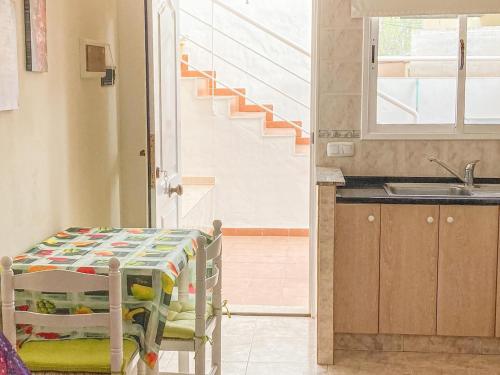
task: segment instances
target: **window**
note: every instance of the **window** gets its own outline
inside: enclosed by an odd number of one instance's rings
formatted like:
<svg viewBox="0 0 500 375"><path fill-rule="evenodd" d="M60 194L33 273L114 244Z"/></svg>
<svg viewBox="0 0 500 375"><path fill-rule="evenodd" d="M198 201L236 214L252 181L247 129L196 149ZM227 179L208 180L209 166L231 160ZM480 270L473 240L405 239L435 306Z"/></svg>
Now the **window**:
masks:
<svg viewBox="0 0 500 375"><path fill-rule="evenodd" d="M500 15L482 15L477 16L429 17L393 17L371 18L366 21L366 45L365 50L363 134L364 138L385 139L395 138L432 139L450 139L500 138Z"/></svg>

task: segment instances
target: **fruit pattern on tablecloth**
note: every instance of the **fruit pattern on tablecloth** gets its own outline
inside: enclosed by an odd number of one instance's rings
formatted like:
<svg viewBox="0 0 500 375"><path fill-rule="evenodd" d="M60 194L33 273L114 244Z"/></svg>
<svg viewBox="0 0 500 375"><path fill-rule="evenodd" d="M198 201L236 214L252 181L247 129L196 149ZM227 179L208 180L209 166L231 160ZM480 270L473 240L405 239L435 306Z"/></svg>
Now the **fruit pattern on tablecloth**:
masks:
<svg viewBox="0 0 500 375"><path fill-rule="evenodd" d="M13 273L33 272L54 269L61 269L94 274L107 274L109 258L116 257L120 260L122 277L123 318L124 336L137 342L140 348L142 358L153 368L156 363L176 279L196 251L196 238L202 233L196 230L136 228L68 228L14 258ZM108 293L104 291L81 293L44 293L19 290L16 294L16 309L47 314L82 314L108 312ZM84 327L73 330L24 325L18 327L18 344L35 340L54 340L84 338L108 338L107 329Z"/></svg>

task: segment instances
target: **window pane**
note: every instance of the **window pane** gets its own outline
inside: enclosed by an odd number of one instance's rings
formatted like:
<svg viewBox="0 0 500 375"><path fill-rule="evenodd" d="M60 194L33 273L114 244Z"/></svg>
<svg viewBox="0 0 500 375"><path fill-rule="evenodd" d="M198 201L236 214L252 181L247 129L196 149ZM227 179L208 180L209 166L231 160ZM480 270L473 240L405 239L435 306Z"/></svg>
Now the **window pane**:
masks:
<svg viewBox="0 0 500 375"><path fill-rule="evenodd" d="M386 17L379 19L378 76L377 111L377 124L407 124L411 125L434 124L456 124L456 103L458 56L459 22L458 18L410 18Z"/></svg>
<svg viewBox="0 0 500 375"><path fill-rule="evenodd" d="M465 124L476 124L480 125L495 124L500 124L500 15L483 15L485 16L470 17L468 19L467 54L467 68L465 114Z"/></svg>

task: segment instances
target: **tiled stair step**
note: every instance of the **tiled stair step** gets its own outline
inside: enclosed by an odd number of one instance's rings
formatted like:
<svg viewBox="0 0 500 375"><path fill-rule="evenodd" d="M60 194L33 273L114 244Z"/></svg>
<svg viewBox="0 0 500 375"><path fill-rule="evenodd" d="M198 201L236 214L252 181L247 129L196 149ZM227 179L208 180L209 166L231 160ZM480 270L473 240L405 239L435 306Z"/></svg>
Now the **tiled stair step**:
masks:
<svg viewBox="0 0 500 375"><path fill-rule="evenodd" d="M239 107L245 105L246 101L245 94L246 96L246 89L242 88L228 89L230 88L215 88L212 94L212 90L210 87L208 87L198 90L198 96L209 96L214 95L220 97L235 97L235 102L233 107L232 105L232 112L239 112ZM240 92L240 96L238 93L235 92Z"/></svg>
<svg viewBox="0 0 500 375"><path fill-rule="evenodd" d="M233 112L230 114L230 118L235 119L264 119L265 115L263 112Z"/></svg>
<svg viewBox="0 0 500 375"><path fill-rule="evenodd" d="M268 112L264 109L261 107L265 107L271 111L274 109L273 105L267 104L261 106L255 105L244 105L240 106L239 111L242 112L262 112L266 113L266 121L273 121L273 114L272 112Z"/></svg>
<svg viewBox="0 0 500 375"><path fill-rule="evenodd" d="M269 136L281 136L296 137L295 131L293 129L281 128L265 128L264 131L264 135Z"/></svg>
<svg viewBox="0 0 500 375"><path fill-rule="evenodd" d="M234 109L235 111L239 111L240 107L245 105L246 103L246 89L242 88L237 88L233 90L226 88L215 88L215 90L214 94L217 96L233 96L237 95L238 97L236 103L235 101L235 106L237 103L237 105ZM238 91L241 95L236 94L234 91Z"/></svg>
<svg viewBox="0 0 500 375"><path fill-rule="evenodd" d="M308 146L310 143L310 138L306 137L302 137L302 134L298 135L297 136L297 131L301 133L303 133L298 129L296 129L290 126L289 128L284 127L278 128L280 127L271 128L267 127L263 130L265 135L278 136L294 136L295 138L295 144L298 145Z"/></svg>
<svg viewBox="0 0 500 375"><path fill-rule="evenodd" d="M264 136L268 136L293 137L297 140L298 139L304 139L309 140L309 138L297 137L294 129L290 128L264 128ZM303 143L300 144L296 142L295 145L295 155L304 155L309 154L309 144Z"/></svg>
<svg viewBox="0 0 500 375"><path fill-rule="evenodd" d="M302 137L302 133L301 129L292 126L292 125L285 121L268 121L270 122L266 122L266 128L271 129L288 129L292 128L295 129L297 138L298 137ZM292 122L295 123L298 127L302 127L302 122L300 121L296 121Z"/></svg>

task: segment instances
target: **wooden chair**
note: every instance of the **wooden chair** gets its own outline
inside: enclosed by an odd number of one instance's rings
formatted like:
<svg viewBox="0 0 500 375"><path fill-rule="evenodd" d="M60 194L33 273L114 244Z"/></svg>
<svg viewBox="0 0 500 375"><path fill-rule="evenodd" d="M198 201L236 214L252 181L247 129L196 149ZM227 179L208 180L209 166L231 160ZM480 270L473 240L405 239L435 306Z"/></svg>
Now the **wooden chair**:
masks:
<svg viewBox="0 0 500 375"><path fill-rule="evenodd" d="M221 222L217 220L213 223L214 227L213 240L208 246L206 237L200 236L197 240L198 248L196 254L196 262L195 331L193 339L187 339L164 338L161 344L161 350L179 352L179 372L175 373L169 372L161 372L161 375L189 375L189 363L188 352L195 352L195 375L206 375L206 346L207 342L212 342L212 353L210 375L221 375L221 330L222 310L223 306L221 293L222 283L222 241ZM187 276L183 275L179 283L179 302L188 299L186 291L186 282ZM212 297L213 315L207 317L207 293L212 290ZM211 274L207 277L208 262L212 261Z"/></svg>
<svg viewBox="0 0 500 375"><path fill-rule="evenodd" d="M120 262L115 258L109 259L109 276L87 274L64 270L51 270L14 275L12 268L12 258L4 257L1 262L3 269L1 277L2 317L4 334L14 347L16 347L16 324L23 324L50 327L74 328L81 327L105 327L109 329L110 374L128 374L136 370L139 358L137 349L124 359L124 349L122 323L122 304ZM46 314L15 310L15 289L21 289L38 292L67 293L79 293L95 291L109 291L109 313L94 313L78 315L68 315ZM57 373L57 369L47 369L43 372ZM73 372L79 372L79 370L72 371L69 367L66 371ZM36 343L43 345L51 341ZM22 359L22 349L18 351ZM124 363L128 364L126 368L122 369Z"/></svg>

